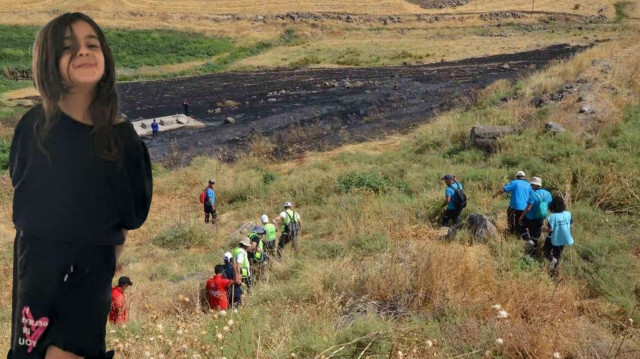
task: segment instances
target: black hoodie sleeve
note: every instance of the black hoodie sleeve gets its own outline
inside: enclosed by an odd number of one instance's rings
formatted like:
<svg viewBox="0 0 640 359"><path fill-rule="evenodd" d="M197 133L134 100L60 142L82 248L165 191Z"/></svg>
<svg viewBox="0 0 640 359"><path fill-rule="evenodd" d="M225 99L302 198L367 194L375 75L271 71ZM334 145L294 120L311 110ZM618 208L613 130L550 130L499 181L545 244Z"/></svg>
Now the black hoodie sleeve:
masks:
<svg viewBox="0 0 640 359"><path fill-rule="evenodd" d="M126 121L116 126L116 133L122 149L122 161L118 163L104 161L107 167L108 181L111 187L122 228L129 230L137 229L144 223L148 215L152 198L152 192L153 188L151 164L147 146L139 137L130 122Z"/></svg>

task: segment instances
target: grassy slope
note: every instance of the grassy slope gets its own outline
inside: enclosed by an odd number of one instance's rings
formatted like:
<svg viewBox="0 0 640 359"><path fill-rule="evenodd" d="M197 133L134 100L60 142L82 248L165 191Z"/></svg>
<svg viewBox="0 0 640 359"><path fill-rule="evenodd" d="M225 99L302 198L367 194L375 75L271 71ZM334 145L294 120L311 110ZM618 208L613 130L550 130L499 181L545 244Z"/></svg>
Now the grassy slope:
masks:
<svg viewBox="0 0 640 359"><path fill-rule="evenodd" d="M121 273L137 279L131 294L131 323L121 328L109 327L109 342L125 358L156 357L172 358L189 357L286 358L294 354L302 358L335 352L341 357L399 357L449 357L469 353L468 357L482 357L488 350L494 358L549 358L555 350L564 357L585 358L602 357L635 358L640 346L636 330L629 326L626 318L640 319L636 306L640 284L638 224L640 148L640 62L635 55L640 48L634 40L604 44L513 85L501 82L479 93L475 102L466 109L447 113L409 135L306 156L287 163L272 163L268 159L250 156L231 166L207 158L197 159L191 167L173 171L156 168L156 190L150 218L143 228L131 234ZM567 251L559 282L550 281L542 265L523 259L521 242L503 235L484 243L473 243L468 233L462 232L454 243L441 241L432 221L443 190L439 177L445 172L455 173L464 183L471 201L466 213L482 212L496 219L499 228L504 229L506 200L490 200L491 193L505 183L518 168L544 177L545 186L568 197L575 220L576 245ZM202 280L231 244L227 236L246 220L256 220L263 211L273 216L283 200L294 200L306 223L299 257L288 256L283 263L276 264L250 297L247 309L222 317L197 313L197 292ZM579 80L594 84L591 94L610 108L595 134L574 121L579 104L571 95L558 104L536 109L529 104L532 97L554 92L565 83ZM498 153L488 156L470 147L468 139L469 128L475 123L520 125L524 133L502 140ZM214 176L219 182L221 225L216 229L201 224L200 208L196 201L204 179ZM348 174L360 174L369 188L345 191ZM558 136L544 133L544 125L548 120L560 123L570 130ZM2 249L4 279L9 280L11 248ZM510 315L508 320L497 320L492 305L499 302ZM614 70L602 73L596 60L609 60ZM10 309L4 305L0 317L6 325ZM4 292L0 301L9 303L9 294ZM508 103L501 103L500 98L515 96Z"/></svg>
<svg viewBox="0 0 640 359"><path fill-rule="evenodd" d="M173 358L218 357L257 358L314 357L322 352L342 357L399 357L449 357L469 353L466 357L481 357L489 350L494 358L548 358L557 350L563 357L586 358L600 357L635 358L640 348L637 330L628 326L627 317L640 318L635 306L640 284L638 222L638 183L640 136L640 65L637 42L634 38L602 45L512 86L501 81L480 94L471 107L446 114L407 136L342 148L328 153L310 154L291 162L274 163L263 157L248 157L232 166L200 158L191 167L175 171L156 168L156 191L149 222L132 234L123 257L122 275L130 275L138 281L131 292L132 322L125 327L109 329L109 346L119 349L122 358ZM559 283L550 281L541 265L522 259L521 243L508 236L473 245L464 231L454 243L441 242L432 221L443 190L439 177L444 172L456 173L463 181L472 200L466 213L482 212L496 219L499 227L504 229L506 200L490 201L490 194L520 169L543 176L547 186L568 196L576 221L574 234L578 243L567 253ZM208 274L230 244L228 236L238 225L265 212L273 216L285 198L295 201L306 223L300 255L273 266L265 284L257 287L250 299L250 307L233 316L234 323L228 329L230 316L200 315L194 305L201 276ZM574 95L556 105L535 109L529 100L579 79L596 84L593 93L609 110L599 124L598 134L586 132L582 123L575 121L578 104ZM488 156L469 147L468 130L474 124L519 124L524 134L504 139L497 154ZM0 237L5 244L0 251L0 270L6 289L11 285L11 258L10 185L6 173L0 176ZM218 178L222 220L218 229L201 226L200 207L195 203L204 179ZM1 351L6 350L10 292L0 293ZM384 191L353 190L343 194L344 176L355 173L366 179L371 189ZM557 121L570 130L554 137L541 130L546 121ZM497 320L490 306L498 302L510 313L510 320ZM596 60L611 59L612 72L601 72ZM178 249L161 248L160 234L165 242ZM504 105L501 97L518 95ZM191 302L179 301L180 295L191 297ZM494 344L496 337L505 340L503 345Z"/></svg>

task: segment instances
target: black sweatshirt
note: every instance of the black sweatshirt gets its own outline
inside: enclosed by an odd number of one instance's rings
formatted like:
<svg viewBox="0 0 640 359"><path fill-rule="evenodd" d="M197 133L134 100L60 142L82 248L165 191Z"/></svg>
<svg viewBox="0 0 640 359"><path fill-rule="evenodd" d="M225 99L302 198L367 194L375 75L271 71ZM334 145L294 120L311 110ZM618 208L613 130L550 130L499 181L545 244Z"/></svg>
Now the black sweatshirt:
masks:
<svg viewBox="0 0 640 359"><path fill-rule="evenodd" d="M34 127L42 128L44 121L44 112L41 105L37 105L26 113L16 127L10 151L10 174L14 188L13 219L16 228L28 234L42 239L77 243L88 245L115 245L124 243L123 229L138 229L147 218L152 196L152 178L150 161L147 147L134 130L133 125L127 121L115 125L116 133L122 152L122 163L99 159L92 137L93 127L79 122L64 114L60 115L59 120L52 126L44 144L48 157L38 148Z"/></svg>

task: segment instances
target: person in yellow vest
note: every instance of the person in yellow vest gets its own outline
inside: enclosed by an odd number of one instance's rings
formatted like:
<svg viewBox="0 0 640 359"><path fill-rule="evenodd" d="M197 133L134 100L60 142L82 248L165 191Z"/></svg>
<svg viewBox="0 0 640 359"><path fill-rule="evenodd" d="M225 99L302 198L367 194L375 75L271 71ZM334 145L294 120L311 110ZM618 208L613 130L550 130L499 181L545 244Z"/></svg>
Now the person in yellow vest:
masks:
<svg viewBox="0 0 640 359"><path fill-rule="evenodd" d="M251 245L247 250L249 259L252 264L261 263L267 260L264 248L264 242L262 238L266 233L264 228L260 226L255 226L252 230L248 237L250 241Z"/></svg>
<svg viewBox="0 0 640 359"><path fill-rule="evenodd" d="M277 254L279 259L281 259L282 253L282 249L290 242L291 242L295 252L297 249L297 240L302 224L300 216L298 213L293 211L291 202L284 202L284 211L279 214L272 222L277 225L281 223L282 225L281 232L281 236L278 242Z"/></svg>
<svg viewBox="0 0 640 359"><path fill-rule="evenodd" d="M263 227L266 233L265 236L265 242L264 246L266 250L266 252L271 258L275 257L277 229L273 223L270 223L268 216L264 214L260 217L263 224Z"/></svg>
<svg viewBox="0 0 640 359"><path fill-rule="evenodd" d="M249 235L251 246L247 250L251 266L251 270L253 281L254 283L260 280L262 276L262 271L263 267L269 259L265 251L263 238L265 234L265 229L260 226L255 226L252 231Z"/></svg>
<svg viewBox="0 0 640 359"><path fill-rule="evenodd" d="M239 243L237 247L234 248L232 252L234 261L233 267L234 265L235 279L236 283L244 282L249 288L252 283L249 260L247 250L251 245L249 238L243 238Z"/></svg>

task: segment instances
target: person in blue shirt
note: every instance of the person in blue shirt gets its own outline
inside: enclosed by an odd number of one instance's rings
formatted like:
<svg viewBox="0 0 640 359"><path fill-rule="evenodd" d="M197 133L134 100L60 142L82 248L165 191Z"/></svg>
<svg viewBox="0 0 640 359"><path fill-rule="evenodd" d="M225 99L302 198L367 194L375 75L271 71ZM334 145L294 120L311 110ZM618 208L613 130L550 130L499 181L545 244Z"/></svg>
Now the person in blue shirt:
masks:
<svg viewBox="0 0 640 359"><path fill-rule="evenodd" d="M214 189L213 189L215 182L213 179L209 179L209 185L206 190L206 197L204 203L205 223L209 223L209 217L211 217L211 223L214 224L217 222L216 201L216 197Z"/></svg>
<svg viewBox="0 0 640 359"><path fill-rule="evenodd" d="M237 307L241 305L242 301L242 296L243 292L241 286L241 285L232 284L228 289L227 293L228 301L230 307ZM231 252L227 252L223 254L224 268L223 278L234 280L235 278L235 271L233 265L233 256Z"/></svg>
<svg viewBox="0 0 640 359"><path fill-rule="evenodd" d="M449 222L453 222L455 227L460 227L460 214L463 208L457 208L455 207L453 199L456 193L454 189L462 189L462 185L458 182L456 180L454 176L447 174L441 179L445 181L447 187L445 190L445 199L442 206L446 210L442 216L441 225L444 227L449 227Z"/></svg>
<svg viewBox="0 0 640 359"><path fill-rule="evenodd" d="M557 268L564 246L573 245L574 240L571 234L571 229L573 222L572 216L570 212L566 210L566 205L564 199L559 196L554 196L548 210L552 213L547 220L547 226L542 229L543 232L549 233L545 240L544 247L545 256L549 261L549 272L552 277L557 274Z"/></svg>
<svg viewBox="0 0 640 359"><path fill-rule="evenodd" d="M153 137L153 138L157 138L158 137L159 129L159 125L156 121L156 119L155 118L151 124L151 126Z"/></svg>
<svg viewBox="0 0 640 359"><path fill-rule="evenodd" d="M518 222L521 229L520 237L526 241L526 250L529 255L535 256L537 252L538 242L542 232L542 225L547 215L546 211L540 211L540 206L544 203L547 207L552 201L552 197L550 192L542 188L542 179L538 177L532 177L530 183L532 190L527 201L527 206L519 218Z"/></svg>
<svg viewBox="0 0 640 359"><path fill-rule="evenodd" d="M516 174L516 179L511 181L502 188L494 193L493 197L494 199L505 193L510 193L510 202L507 211L507 218L509 233L520 234L521 230L518 225L518 220L527 206L527 202L531 191L531 185L526 181L526 177L524 171L518 171Z"/></svg>

